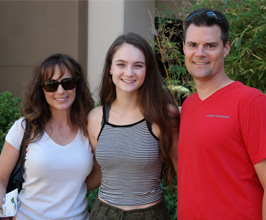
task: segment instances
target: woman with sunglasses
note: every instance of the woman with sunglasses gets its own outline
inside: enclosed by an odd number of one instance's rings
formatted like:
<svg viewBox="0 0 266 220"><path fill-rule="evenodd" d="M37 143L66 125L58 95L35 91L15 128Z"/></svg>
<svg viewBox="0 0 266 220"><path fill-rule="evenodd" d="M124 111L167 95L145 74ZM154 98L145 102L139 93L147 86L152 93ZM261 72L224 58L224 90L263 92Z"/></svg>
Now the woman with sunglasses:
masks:
<svg viewBox="0 0 266 220"><path fill-rule="evenodd" d="M89 214L87 211L87 200L86 195L87 191L85 180L89 174L93 166L93 156L89 142L86 128L87 122L87 114L93 106L93 101L80 65L72 58L67 55L59 54L55 54L48 57L35 68L30 82L23 95L21 106L21 112L24 116L16 121L7 134L6 139L0 159L0 196L3 198L10 175L18 159L21 141L26 123L31 129L31 134L27 142L24 179L22 189L19 194L19 199L21 202L17 215L17 220L89 220Z"/></svg>
<svg viewBox="0 0 266 220"><path fill-rule="evenodd" d="M100 184L98 197L92 208L90 220L97 220L101 219L110 220L116 219L131 220L135 219L140 220L169 220L170 216L163 200L163 194L160 186L161 176L167 183L171 183L177 169L177 148L179 117L179 111L165 93L153 50L145 39L135 33L129 33L118 37L113 43L107 52L100 92L101 106L94 109L88 115L88 129L90 141L97 160L92 173L88 178L88 189L96 187Z"/></svg>

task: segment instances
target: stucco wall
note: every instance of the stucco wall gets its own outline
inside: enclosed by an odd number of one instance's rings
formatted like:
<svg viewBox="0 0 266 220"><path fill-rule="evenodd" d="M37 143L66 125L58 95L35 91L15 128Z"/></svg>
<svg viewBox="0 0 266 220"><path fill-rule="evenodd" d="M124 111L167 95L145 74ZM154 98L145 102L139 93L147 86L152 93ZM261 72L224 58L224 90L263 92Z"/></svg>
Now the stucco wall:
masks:
<svg viewBox="0 0 266 220"><path fill-rule="evenodd" d="M48 55L58 52L69 54L80 62L88 77L88 81L95 98L97 99L98 90L105 56L108 48L115 38L122 33L133 32L140 34L148 40L153 39L152 27L154 20L153 15L157 3L163 3L173 10L181 4L182 0L88 0L20 0L16 1L10 0L0 0L0 93L7 90L11 91L15 96L19 96L23 87L30 77L33 67Z"/></svg>
<svg viewBox="0 0 266 220"><path fill-rule="evenodd" d="M36 0L34 1L0 1L0 93L7 90L11 91L15 96L19 96L23 87L30 77L33 67L39 63L42 59L53 53L67 53L85 65L87 58L87 3L83 1L44 1Z"/></svg>
<svg viewBox="0 0 266 220"><path fill-rule="evenodd" d="M140 1L138 0L110 0L106 1L102 0L96 1L92 0L89 1L88 32L88 78L93 97L97 102L99 89L98 91L101 78L106 53L111 44L117 36L124 33L133 32L140 34L148 40L153 38L152 33L152 22L149 11L154 12L155 0Z"/></svg>

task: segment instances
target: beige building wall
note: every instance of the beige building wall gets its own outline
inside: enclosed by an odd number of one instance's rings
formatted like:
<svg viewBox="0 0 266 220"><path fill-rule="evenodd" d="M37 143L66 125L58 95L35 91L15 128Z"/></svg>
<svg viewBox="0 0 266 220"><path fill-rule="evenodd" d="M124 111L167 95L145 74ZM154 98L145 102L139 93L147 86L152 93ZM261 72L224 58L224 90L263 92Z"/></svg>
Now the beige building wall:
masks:
<svg viewBox="0 0 266 220"><path fill-rule="evenodd" d="M94 99L98 101L98 90L100 82L106 53L108 49L117 36L124 33L133 32L140 34L148 40L153 38L152 33L152 20L149 12L153 13L155 6L155 1L153 0L142 1L136 0L89 0L88 9L88 78L91 90L92 90Z"/></svg>
<svg viewBox="0 0 266 220"><path fill-rule="evenodd" d="M110 0L89 0L88 9L88 67L87 65L88 73L88 78L91 90L92 90L93 96L96 101L98 100L98 90L100 82L106 53L111 44L117 36L123 33L134 32L140 34L149 41L153 39L154 16L156 5L163 5L167 7L172 11L175 11L178 7L182 7L182 0Z"/></svg>
<svg viewBox="0 0 266 220"><path fill-rule="evenodd" d="M108 48L116 36L123 32L124 14L123 16L124 6L124 2L120 0L116 1L108 0L110 1L103 1L89 0L88 9L88 60L87 64L88 74L88 79L91 91L92 91L94 100L98 100L98 88L100 81L102 70L104 63L105 55Z"/></svg>
<svg viewBox="0 0 266 220"><path fill-rule="evenodd" d="M24 86L28 81L34 66L38 64L42 59L53 53L66 53L79 61L82 65L88 77L89 84L95 99L98 97L98 89L105 57L107 50L116 37L122 33L133 32L138 33L148 40L153 39L153 35L154 13L157 2L162 3L171 8L173 8L182 1L178 0L111 0L58 0L54 1L50 0L0 0L0 93L7 90L11 91L15 96L19 96Z"/></svg>
<svg viewBox="0 0 266 220"><path fill-rule="evenodd" d="M53 53L66 53L78 60L85 66L87 59L87 13L88 3L85 1L44 1L39 0L29 1L8 1L2 0L0 3L0 93L7 90L11 91L15 96L19 96L23 87L30 77L33 67L39 63L43 59Z"/></svg>

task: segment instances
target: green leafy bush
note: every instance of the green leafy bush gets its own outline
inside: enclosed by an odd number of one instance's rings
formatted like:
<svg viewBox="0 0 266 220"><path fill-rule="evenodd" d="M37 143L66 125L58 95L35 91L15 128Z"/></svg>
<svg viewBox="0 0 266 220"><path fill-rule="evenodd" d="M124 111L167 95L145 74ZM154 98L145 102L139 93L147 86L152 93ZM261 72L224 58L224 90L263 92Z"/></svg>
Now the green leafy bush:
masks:
<svg viewBox="0 0 266 220"><path fill-rule="evenodd" d="M198 6L210 7L218 9L224 12L230 24L230 34L229 32L231 46L231 50L225 61L225 70L229 77L235 80L237 80L249 86L254 87L266 93L266 41L266 0L242 0L210 1L202 0L197 2Z"/></svg>
<svg viewBox="0 0 266 220"><path fill-rule="evenodd" d="M182 7L176 8L171 10L162 5L158 6L155 15L157 17L154 31L157 37L152 43L159 58L163 64L168 74L165 80L167 85L172 91L173 97L180 102L181 96L188 96L195 91L194 84L190 76L187 72L185 67L181 41L177 42L173 42L173 35L177 35L182 39L182 31L173 23L177 20L182 20L181 24L190 12L191 13L194 9L204 7L218 9L224 12L230 24L229 40L231 44L231 50L225 61L225 71L231 79L239 81L246 85L256 88L266 93L266 31L266 0L206 0L186 1L182 0Z"/></svg>
<svg viewBox="0 0 266 220"><path fill-rule="evenodd" d="M173 188L164 186L166 185L163 184L165 183L161 183L161 186L163 190L164 195L164 199L167 207L168 208L171 220L177 220L177 184L175 184Z"/></svg>
<svg viewBox="0 0 266 220"><path fill-rule="evenodd" d="M182 22L177 19L175 15L168 9L163 9L164 5L160 5L155 13L155 27L154 32L155 36L155 40L151 43L154 48L156 54L159 61L159 66L164 78L165 86L170 90L175 101L177 105L180 105L182 99L186 97L190 94L190 89L193 85L191 76L187 73L186 68L184 64L184 57L182 49Z"/></svg>
<svg viewBox="0 0 266 220"><path fill-rule="evenodd" d="M15 120L22 116L21 115L19 111L19 106L21 99L21 97L16 98L8 91L6 91L0 94L0 149L1 151L5 140L5 137L10 127L11 127Z"/></svg>
<svg viewBox="0 0 266 220"><path fill-rule="evenodd" d="M93 190L89 192L88 192L87 196L88 200L88 211L90 212L97 196L98 196L98 188L94 190Z"/></svg>

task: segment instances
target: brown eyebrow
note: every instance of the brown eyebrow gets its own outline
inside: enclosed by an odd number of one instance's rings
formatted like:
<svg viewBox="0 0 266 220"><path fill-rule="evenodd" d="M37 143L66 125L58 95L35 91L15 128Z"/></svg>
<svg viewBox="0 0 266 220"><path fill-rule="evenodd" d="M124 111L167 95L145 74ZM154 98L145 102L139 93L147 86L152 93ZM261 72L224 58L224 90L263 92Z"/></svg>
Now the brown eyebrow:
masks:
<svg viewBox="0 0 266 220"><path fill-rule="evenodd" d="M194 43L195 45L196 42L191 41L187 41L186 44L190 44Z"/></svg>
<svg viewBox="0 0 266 220"><path fill-rule="evenodd" d="M194 41L185 41L188 43L194 43Z"/></svg>
<svg viewBox="0 0 266 220"><path fill-rule="evenodd" d="M206 44L210 45L210 44L214 45L218 45L218 43L216 42L207 42Z"/></svg>
<svg viewBox="0 0 266 220"><path fill-rule="evenodd" d="M216 42L208 42L203 45L218 45L218 43ZM185 44L197 44L197 42L191 41L190 41Z"/></svg>
<svg viewBox="0 0 266 220"><path fill-rule="evenodd" d="M123 62L123 63L127 63L127 61L120 59L115 61L114 62L114 63ZM137 61L133 63L136 63L134 64L138 63L145 64L145 62L143 61Z"/></svg>

